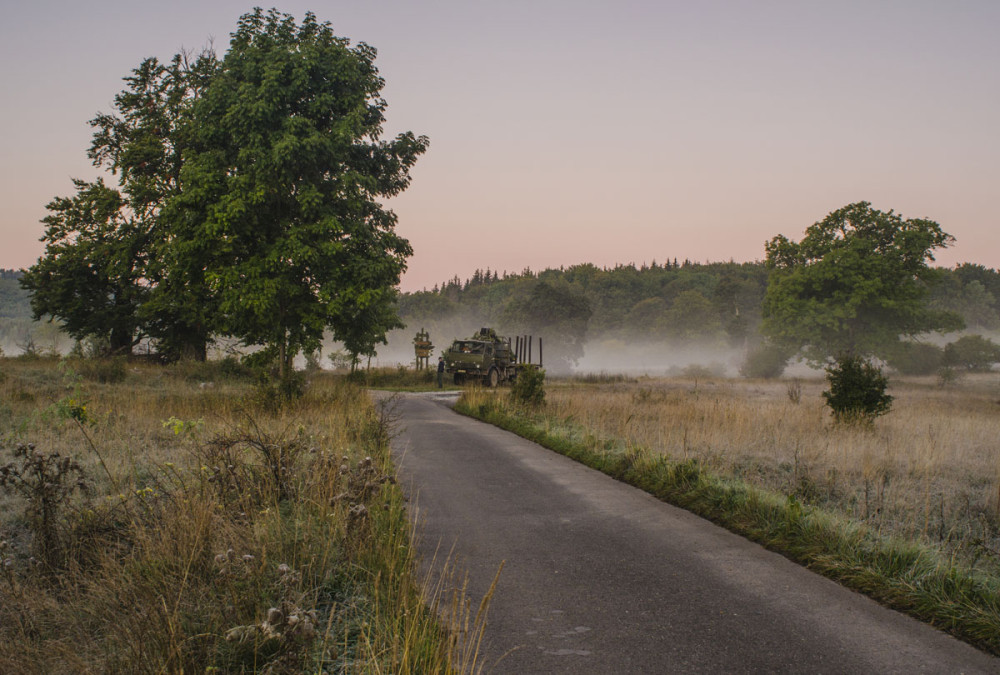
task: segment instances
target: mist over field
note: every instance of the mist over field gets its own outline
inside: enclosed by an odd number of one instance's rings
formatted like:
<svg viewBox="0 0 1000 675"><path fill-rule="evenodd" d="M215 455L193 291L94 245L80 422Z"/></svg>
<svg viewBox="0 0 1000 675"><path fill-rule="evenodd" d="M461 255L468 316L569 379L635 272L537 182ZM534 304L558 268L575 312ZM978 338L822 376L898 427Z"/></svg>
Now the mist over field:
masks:
<svg viewBox="0 0 1000 675"><path fill-rule="evenodd" d="M538 361L538 338L542 337L544 366L554 375L618 374L632 376L667 376L682 375L688 372L710 373L716 376L736 377L746 354L745 349L728 346L724 340L692 342L657 340L645 338L631 340L619 338L598 336L585 338L582 355L568 372L557 368L552 372L546 343L552 341L552 336L544 332L535 337L532 354L534 361ZM495 327L495 323L484 317L464 314L446 320L413 322L405 328L392 331L388 336L388 344L379 346L376 358L372 359L372 366L412 366L415 361L413 338L420 329L427 330L434 345L432 364L454 340L472 337L481 327ZM503 337L511 337L515 335L498 330ZM339 348L336 344L330 344L327 350ZM804 366L803 373L815 372ZM325 358L324 366L328 368L329 360Z"/></svg>
<svg viewBox="0 0 1000 675"><path fill-rule="evenodd" d="M549 376L590 375L736 377L762 341L759 329L766 274L762 264L685 263L658 266L601 269L590 265L502 276L483 272L466 281L455 279L434 290L399 295L397 311L405 327L387 332L387 344L376 343L373 356L359 355L360 367L413 367L415 360L413 341L418 330L427 331L433 344L431 366L455 339L467 339L486 326L504 337L533 336L532 361L538 363L541 337L543 364ZM967 329L960 333L927 334L915 342L931 349L891 367L913 371L916 357L927 362L923 374L935 373L945 347L966 335L980 335L995 342L1000 334L1000 272L969 265L941 271L943 281L935 286L929 300L934 308L955 309L963 316ZM29 347L37 353L68 354L75 342L54 323L31 321L27 294L13 278L0 279L0 347L7 356L16 356ZM351 362L345 347L327 337L317 364L324 369L342 368ZM246 354L260 348L244 348L236 338L219 338L209 346L209 358ZM794 358L779 372L794 378L823 378L824 372ZM146 338L133 351L143 355L151 348ZM295 367L306 368L307 360L301 353L294 362Z"/></svg>

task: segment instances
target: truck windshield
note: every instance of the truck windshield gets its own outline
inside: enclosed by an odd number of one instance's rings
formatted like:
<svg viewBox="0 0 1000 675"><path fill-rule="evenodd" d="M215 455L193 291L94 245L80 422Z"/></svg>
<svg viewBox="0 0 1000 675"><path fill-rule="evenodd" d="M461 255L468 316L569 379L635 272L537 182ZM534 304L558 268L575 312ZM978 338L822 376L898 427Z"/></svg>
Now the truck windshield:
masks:
<svg viewBox="0 0 1000 675"><path fill-rule="evenodd" d="M485 345L481 342L469 341L455 341L452 346L451 350L457 352L469 354L479 354L483 353Z"/></svg>

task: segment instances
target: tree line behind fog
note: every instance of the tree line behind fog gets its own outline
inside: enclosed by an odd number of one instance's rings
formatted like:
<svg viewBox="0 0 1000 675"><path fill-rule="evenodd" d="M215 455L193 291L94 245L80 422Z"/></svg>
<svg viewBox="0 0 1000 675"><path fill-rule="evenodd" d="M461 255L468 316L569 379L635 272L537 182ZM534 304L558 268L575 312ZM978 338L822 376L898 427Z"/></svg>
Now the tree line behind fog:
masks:
<svg viewBox="0 0 1000 675"><path fill-rule="evenodd" d="M556 372L570 370L582 358L586 342L619 343L625 351L633 344L660 344L669 348L696 345L701 349L738 350L748 356L761 347L762 304L768 281L768 270L763 262L738 263L734 262L699 263L675 260L601 268L589 263L538 272L505 273L479 269L466 281L455 277L429 290L400 294L398 310L408 334L425 327L440 349L454 337L465 337L481 324L496 327L501 334L544 336L546 366ZM952 268L936 268L926 301L934 308L956 312L965 322L965 333L987 335L1000 329L1000 272L981 265L965 263ZM915 374L933 372L943 364L946 343L960 339L956 334L932 341L907 342L893 348L886 361L898 371ZM393 343L403 336L395 333Z"/></svg>

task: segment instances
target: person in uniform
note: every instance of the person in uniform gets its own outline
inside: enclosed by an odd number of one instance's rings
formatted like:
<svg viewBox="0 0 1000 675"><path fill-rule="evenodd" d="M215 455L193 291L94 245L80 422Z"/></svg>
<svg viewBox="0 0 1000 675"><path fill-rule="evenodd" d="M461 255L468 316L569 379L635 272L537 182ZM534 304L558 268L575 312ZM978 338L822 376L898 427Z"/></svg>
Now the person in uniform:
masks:
<svg viewBox="0 0 1000 675"><path fill-rule="evenodd" d="M443 388L443 379L445 368L445 363L443 357L439 357L437 368L437 382L438 388Z"/></svg>

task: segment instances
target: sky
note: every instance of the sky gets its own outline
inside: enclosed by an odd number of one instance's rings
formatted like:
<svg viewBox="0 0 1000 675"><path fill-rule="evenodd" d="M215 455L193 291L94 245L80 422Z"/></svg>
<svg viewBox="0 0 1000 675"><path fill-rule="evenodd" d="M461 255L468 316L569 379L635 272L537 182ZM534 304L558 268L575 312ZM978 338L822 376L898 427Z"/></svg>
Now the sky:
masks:
<svg viewBox="0 0 1000 675"><path fill-rule="evenodd" d="M504 0L372 0L295 2L272 5L300 20L310 10L342 36L377 47L377 65L386 82L387 136L408 130L430 137L430 148L413 169L411 187L386 205L398 215L397 230L414 248L400 288L413 292L480 269L516 272L585 263L608 266L686 258L696 262L763 260L764 243L779 233L798 240L807 227L841 206L863 200L907 218L931 218L956 238L956 245L935 255L942 266L970 262L1000 269L1000 231L995 203L1000 194L1000 2L989 0L920 1L702 0ZM239 17L254 5L226 0L92 0L3 2L0 50L0 268L29 267L43 251L41 221L51 198L73 194L72 180L100 175L86 157L96 113L109 112L126 76L147 56L167 60L181 49L198 50L211 43L221 56Z"/></svg>

